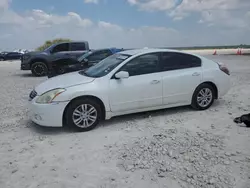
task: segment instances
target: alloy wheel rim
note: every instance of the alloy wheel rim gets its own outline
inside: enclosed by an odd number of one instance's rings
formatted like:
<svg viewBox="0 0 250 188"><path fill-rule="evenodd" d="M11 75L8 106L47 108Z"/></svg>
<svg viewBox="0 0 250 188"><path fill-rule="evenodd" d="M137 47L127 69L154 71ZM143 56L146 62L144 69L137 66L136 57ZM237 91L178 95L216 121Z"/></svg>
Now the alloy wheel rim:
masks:
<svg viewBox="0 0 250 188"><path fill-rule="evenodd" d="M45 67L42 65L36 65L34 68L34 72L38 75L43 75L45 72Z"/></svg>
<svg viewBox="0 0 250 188"><path fill-rule="evenodd" d="M84 104L80 105L73 111L72 118L73 121L76 126L82 128L87 128L91 126L96 122L97 118L97 110L92 105L88 104Z"/></svg>
<svg viewBox="0 0 250 188"><path fill-rule="evenodd" d="M198 94L197 99L197 103L198 101L199 106L204 107L202 108L209 106L212 101L213 97L213 95L211 89L207 88L203 88L203 90L202 88Z"/></svg>

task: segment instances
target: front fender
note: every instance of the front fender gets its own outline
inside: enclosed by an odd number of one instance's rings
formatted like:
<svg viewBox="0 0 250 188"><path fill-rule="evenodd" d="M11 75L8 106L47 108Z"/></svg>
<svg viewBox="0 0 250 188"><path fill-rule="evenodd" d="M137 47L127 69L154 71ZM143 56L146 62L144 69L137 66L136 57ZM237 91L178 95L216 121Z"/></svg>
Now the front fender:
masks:
<svg viewBox="0 0 250 188"><path fill-rule="evenodd" d="M101 100L103 103L107 112L111 111L109 103L108 93L104 90L100 90L94 87L98 87L93 83L88 83L88 87L84 88L82 84L80 85L68 88L65 89L67 90L56 97L56 101L67 101L69 102L76 98L80 97L89 96L95 97Z"/></svg>

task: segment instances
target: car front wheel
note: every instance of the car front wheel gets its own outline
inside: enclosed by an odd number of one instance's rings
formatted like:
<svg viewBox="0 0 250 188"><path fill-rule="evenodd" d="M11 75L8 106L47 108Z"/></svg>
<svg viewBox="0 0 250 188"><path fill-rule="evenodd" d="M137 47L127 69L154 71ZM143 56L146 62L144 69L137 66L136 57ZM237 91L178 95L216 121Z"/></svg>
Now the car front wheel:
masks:
<svg viewBox="0 0 250 188"><path fill-rule="evenodd" d="M35 62L37 63L33 63L31 67L31 71L34 76L44 76L48 74L48 69L47 65L43 62Z"/></svg>
<svg viewBox="0 0 250 188"><path fill-rule="evenodd" d="M201 110L205 110L209 108L213 103L215 98L215 93L214 89L211 85L204 83L197 87L193 95L192 102L192 104L191 104L194 109Z"/></svg>
<svg viewBox="0 0 250 188"><path fill-rule="evenodd" d="M101 119L101 115L102 113L100 105L95 100L86 98L87 99L84 99L76 100L69 104L68 108L66 112L66 121L68 126L72 127L78 131L85 132L85 131L89 131L95 128L98 124Z"/></svg>

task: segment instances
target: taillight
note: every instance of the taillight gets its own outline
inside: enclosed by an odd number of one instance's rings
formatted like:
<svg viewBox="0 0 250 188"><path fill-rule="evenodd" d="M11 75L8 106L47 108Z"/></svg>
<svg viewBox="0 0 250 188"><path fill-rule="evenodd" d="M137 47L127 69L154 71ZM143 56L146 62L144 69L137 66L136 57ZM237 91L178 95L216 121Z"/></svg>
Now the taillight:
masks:
<svg viewBox="0 0 250 188"><path fill-rule="evenodd" d="M230 72L226 65L222 63L218 62L217 63L218 65L221 71L222 71L228 75L230 75Z"/></svg>

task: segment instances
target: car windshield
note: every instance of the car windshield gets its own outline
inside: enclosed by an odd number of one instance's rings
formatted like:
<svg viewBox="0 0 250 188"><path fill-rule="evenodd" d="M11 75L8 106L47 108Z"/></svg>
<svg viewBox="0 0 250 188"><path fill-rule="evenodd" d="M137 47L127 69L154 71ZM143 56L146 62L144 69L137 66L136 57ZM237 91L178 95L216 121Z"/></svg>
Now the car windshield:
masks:
<svg viewBox="0 0 250 188"><path fill-rule="evenodd" d="M83 55L78 58L78 61L81 62L91 54L94 52L92 51L88 51L88 52L83 54Z"/></svg>
<svg viewBox="0 0 250 188"><path fill-rule="evenodd" d="M56 44L52 44L52 45L45 49L44 52L48 52L49 53L51 49L55 46L56 46Z"/></svg>
<svg viewBox="0 0 250 188"><path fill-rule="evenodd" d="M131 56L131 55L117 53L117 54L112 55L106 58L95 65L86 70L80 71L79 73L86 76L91 77L96 77L94 78L102 77L106 75L125 60Z"/></svg>

